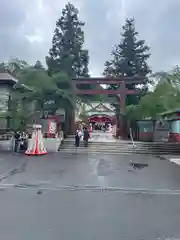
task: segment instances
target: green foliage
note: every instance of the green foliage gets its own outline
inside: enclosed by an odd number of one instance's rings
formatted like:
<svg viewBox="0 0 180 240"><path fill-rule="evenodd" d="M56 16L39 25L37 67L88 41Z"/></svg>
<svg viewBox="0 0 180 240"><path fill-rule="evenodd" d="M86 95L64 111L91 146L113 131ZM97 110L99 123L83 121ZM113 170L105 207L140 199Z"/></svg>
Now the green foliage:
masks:
<svg viewBox="0 0 180 240"><path fill-rule="evenodd" d="M148 60L150 56L149 51L149 47L146 45L144 40L138 40L138 36L139 34L135 29L135 23L134 19L127 19L122 29L123 31L121 35L121 40L119 44L115 46L115 48L112 52L112 60L105 63L105 67L104 74L106 76L120 77L125 76L146 76L149 72L150 74L150 69L146 61Z"/></svg>
<svg viewBox="0 0 180 240"><path fill-rule="evenodd" d="M16 130L24 130L26 123L29 117L31 112L30 111L28 102L24 97L24 93L18 92L20 91L13 90L11 94L10 107L9 111L9 115L11 118L11 120L10 125L11 129Z"/></svg>
<svg viewBox="0 0 180 240"><path fill-rule="evenodd" d="M52 89L53 87L54 89L54 84L52 84L51 78L48 76L44 70L40 69L32 68L33 67L26 69L23 70L18 74L19 84L23 84L27 86L31 89L33 89L39 91L47 91Z"/></svg>
<svg viewBox="0 0 180 240"><path fill-rule="evenodd" d="M68 3L62 11L62 15L61 16L56 23L56 27L54 33L52 41L52 47L49 52L49 56L45 58L48 68L49 75L51 76L55 74L54 80L59 88L71 92L73 101L75 105L75 95L73 95L73 84L71 80L73 76L74 77L84 76L88 76L88 66L89 60L88 51L83 49L84 39L84 33L82 29L84 23L78 19L78 10L72 3ZM59 77L56 75L60 73L66 73L68 77L64 78L67 81L59 81ZM67 103L65 105L67 110L69 110L69 105L67 101L62 101Z"/></svg>
<svg viewBox="0 0 180 240"><path fill-rule="evenodd" d="M44 69L43 65L42 64L39 60L37 60L34 66L34 68L39 69Z"/></svg>
<svg viewBox="0 0 180 240"><path fill-rule="evenodd" d="M19 80L17 84L14 85L14 90L11 97L10 108L10 115L12 119L11 123L11 127L15 130L24 128L28 119L35 111L39 111L43 115L44 111L47 110L51 112L51 114L55 114L56 110L61 107L65 108L65 107L69 108L74 105L74 100L73 102L72 94L68 87L67 89L61 85L68 82L68 76L64 72L60 72L51 76L48 76L47 71L41 67L38 62L38 66L30 66L16 71L16 76ZM53 109L47 109L46 102L49 101L54 101L54 105Z"/></svg>
<svg viewBox="0 0 180 240"><path fill-rule="evenodd" d="M62 11L62 15L56 23L56 27L54 33L52 41L52 47L49 52L50 56L46 57L46 61L48 68L51 73L54 72L64 71L68 73L70 77L77 76L75 77L82 76L88 76L88 66L89 60L88 51L83 49L84 39L84 33L82 29L85 23L78 19L79 10L72 4L68 3Z"/></svg>
<svg viewBox="0 0 180 240"><path fill-rule="evenodd" d="M80 118L82 122L87 123L88 123L88 116L86 114L82 113L79 115L79 120Z"/></svg>
<svg viewBox="0 0 180 240"><path fill-rule="evenodd" d="M180 68L178 66L169 73L165 72L159 72L153 75L154 79L154 81L156 84L153 91L152 92L148 92L146 95L141 98L139 104L136 106L129 106L126 111L126 115L130 120L134 120L148 118L156 119L158 114L166 111L171 110L178 108L180 108Z"/></svg>
<svg viewBox="0 0 180 240"><path fill-rule="evenodd" d="M29 67L28 63L26 61L18 59L19 58L12 58L7 62L1 62L0 65L0 70L1 74L3 72L8 72L12 74L13 76L17 74L18 74L19 70L20 72L21 70L26 68Z"/></svg>
<svg viewBox="0 0 180 240"><path fill-rule="evenodd" d="M19 58L12 58L6 63L5 64L6 70L11 73L11 74L16 75L22 70L30 67L26 61L18 59Z"/></svg>
<svg viewBox="0 0 180 240"><path fill-rule="evenodd" d="M4 73L6 71L6 67L4 62L3 62L1 63L0 64L0 73Z"/></svg>
<svg viewBox="0 0 180 240"><path fill-rule="evenodd" d="M67 73L70 80L74 77L89 77L89 72L88 68L89 62L89 55L88 50L83 49L84 41L84 33L83 28L85 23L79 20L79 11L73 4L69 3L64 6L61 16L56 23L56 27L54 33L52 41L52 46L49 52L49 56L45 58L48 68L49 74L51 75L58 72L63 71ZM83 101L94 100L101 100L103 96L97 96L81 95L76 97L83 99ZM96 89L96 85L87 84L76 86L80 89ZM64 83L65 89L69 83L67 84ZM70 83L70 87L73 85Z"/></svg>
<svg viewBox="0 0 180 240"><path fill-rule="evenodd" d="M68 75L64 72L59 72L50 76L47 73L40 61L36 61L34 66L29 65L26 61L21 60L14 58L16 59L10 59L9 63L4 64L6 69L12 74L20 81L13 87L17 90L15 94L22 99L30 102L35 101L39 107L43 109L44 102L50 99L58 102L60 98L65 98L69 101L71 105L73 104L71 95Z"/></svg>
<svg viewBox="0 0 180 240"><path fill-rule="evenodd" d="M53 100L57 103L60 98L64 98L68 100L71 104L73 104L71 95L72 95L68 87L67 89L63 88L62 88L61 84L66 83L68 78L66 74L64 73L58 73L54 75L51 76L51 77L47 75L46 71L42 69L33 68L29 68L22 71L19 75L19 81L18 86L19 84L23 84L27 86L31 91L29 91L27 95L27 92L26 95L29 100L29 101L36 100L43 109L44 102L48 100Z"/></svg>
<svg viewBox="0 0 180 240"><path fill-rule="evenodd" d="M138 37L139 33L135 30L135 22L133 18L131 19L127 19L122 29L120 44L116 45L111 54L113 59L105 62L104 76L120 77L127 76L131 77L136 76L147 76L151 72L147 62L150 56L149 49L144 40L139 40ZM129 95L126 102L128 104L137 104L139 100L139 96ZM143 87L143 84L140 89L140 95L144 95L147 91L147 87L146 83ZM135 89L137 88L136 84L127 85L129 89ZM111 89L117 89L119 86L112 84L108 87Z"/></svg>

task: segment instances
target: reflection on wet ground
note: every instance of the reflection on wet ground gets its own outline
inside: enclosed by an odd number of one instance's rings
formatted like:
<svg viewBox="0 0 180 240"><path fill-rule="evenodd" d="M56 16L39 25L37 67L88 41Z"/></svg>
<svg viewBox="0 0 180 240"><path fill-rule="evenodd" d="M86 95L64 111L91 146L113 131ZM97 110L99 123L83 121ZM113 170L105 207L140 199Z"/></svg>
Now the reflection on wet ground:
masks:
<svg viewBox="0 0 180 240"><path fill-rule="evenodd" d="M29 184L31 185L36 184L42 184L45 186L90 186L107 188L108 187L134 189L140 188L147 189L165 189L180 190L180 167L177 165L172 163L167 160L162 161L157 157L142 155L125 155L95 154L68 154L54 153L39 158L23 157L17 161L19 164L12 164L12 170L9 166L11 161L7 155L7 161L0 161L0 168L8 169L1 176L1 184L12 185Z"/></svg>
<svg viewBox="0 0 180 240"><path fill-rule="evenodd" d="M165 159L148 155L128 155L94 154L90 153L86 154L77 153L73 154L64 154L60 152L40 157L28 157L21 155L13 156L9 154L1 154L0 159L0 196L1 200L0 209L1 214L0 223L0 234L2 239L26 239L28 235L32 239L44 240L55 239L87 239L102 240L116 239L131 240L174 239L178 239L180 232L179 224L180 216L180 167Z"/></svg>

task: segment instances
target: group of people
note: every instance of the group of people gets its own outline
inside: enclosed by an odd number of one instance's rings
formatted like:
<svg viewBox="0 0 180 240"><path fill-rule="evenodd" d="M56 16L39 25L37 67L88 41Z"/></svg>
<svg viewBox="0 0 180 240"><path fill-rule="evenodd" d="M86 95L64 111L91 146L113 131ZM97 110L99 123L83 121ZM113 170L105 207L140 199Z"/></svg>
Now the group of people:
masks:
<svg viewBox="0 0 180 240"><path fill-rule="evenodd" d="M27 149L28 145L28 139L29 135L24 132L22 132L18 131L14 133L12 140L13 140L12 145L13 143L13 151L16 152L20 152L21 150L25 151ZM80 143L80 141L84 141L84 146L87 147L88 147L88 141L91 136L92 131L92 127L90 124L89 128L84 126L85 127L81 126L76 130L75 135L75 146L78 147L79 147ZM60 140L60 145L59 143L58 151L60 151L60 149L64 141L64 133L60 128L58 132L57 136Z"/></svg>
<svg viewBox="0 0 180 240"><path fill-rule="evenodd" d="M28 146L28 135L24 132L22 132L18 131L14 133L13 140L13 152L20 152L20 150L26 150Z"/></svg>
<svg viewBox="0 0 180 240"><path fill-rule="evenodd" d="M79 147L81 139L82 140L84 141L84 146L87 147L88 147L88 141L90 137L90 135L87 127L82 128L84 129L80 129L80 128L76 130L75 137L75 146L78 147Z"/></svg>
<svg viewBox="0 0 180 240"><path fill-rule="evenodd" d="M109 131L109 130L112 125L109 123L94 123L93 125L93 129L96 130L101 131L105 131L103 132Z"/></svg>

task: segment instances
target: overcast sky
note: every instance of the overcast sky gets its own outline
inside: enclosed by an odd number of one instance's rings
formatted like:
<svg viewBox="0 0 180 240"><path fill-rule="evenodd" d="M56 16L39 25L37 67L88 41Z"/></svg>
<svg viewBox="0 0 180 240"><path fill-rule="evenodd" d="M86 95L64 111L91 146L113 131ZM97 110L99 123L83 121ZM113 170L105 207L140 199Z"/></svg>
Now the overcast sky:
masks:
<svg viewBox="0 0 180 240"><path fill-rule="evenodd" d="M86 22L85 29L85 47L89 50L90 58L90 70L93 76L100 76L103 71L103 66L105 61L110 59L110 53L113 45L119 42L120 37L119 33L122 25L126 17L135 17L137 30L140 34L140 39L145 39L147 44L151 47L152 56L149 62L154 71L167 70L171 69L175 65L180 64L180 0L115 0L72 0L71 3L73 3L80 9L80 19ZM56 21L61 14L61 11L67 1L63 0L0 0L0 61L9 59L11 57L17 57L33 64L36 60L44 61L44 57L48 52L51 45L52 36Z"/></svg>

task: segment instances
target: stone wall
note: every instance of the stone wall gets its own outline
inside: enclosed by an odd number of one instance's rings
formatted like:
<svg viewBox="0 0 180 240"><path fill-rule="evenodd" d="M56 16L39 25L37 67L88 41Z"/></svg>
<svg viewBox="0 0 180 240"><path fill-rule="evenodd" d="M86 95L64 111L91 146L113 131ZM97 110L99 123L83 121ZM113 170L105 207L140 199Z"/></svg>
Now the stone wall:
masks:
<svg viewBox="0 0 180 240"><path fill-rule="evenodd" d="M50 139L44 139L44 143L46 148L48 152L57 152L59 146L60 140L60 139L55 138L57 139L48 138ZM1 140L0 143L0 151L11 152L12 152L13 148L13 141L11 140ZM30 144L31 139L29 139L28 141Z"/></svg>
<svg viewBox="0 0 180 240"><path fill-rule="evenodd" d="M0 143L0 151L9 151L7 152L12 151L13 147L13 142L10 140L1 140Z"/></svg>

